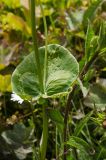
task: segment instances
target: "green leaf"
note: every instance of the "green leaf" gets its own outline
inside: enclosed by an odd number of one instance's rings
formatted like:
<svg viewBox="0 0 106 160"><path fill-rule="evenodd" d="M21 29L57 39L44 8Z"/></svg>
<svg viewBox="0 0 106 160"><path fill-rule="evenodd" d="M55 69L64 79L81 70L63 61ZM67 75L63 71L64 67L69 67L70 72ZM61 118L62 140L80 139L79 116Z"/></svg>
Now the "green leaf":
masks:
<svg viewBox="0 0 106 160"><path fill-rule="evenodd" d="M81 10L77 10L73 12L72 10L69 14L69 16L67 13L66 18L66 20L68 25L71 30L73 30L77 29L82 22L83 18L83 16L84 12Z"/></svg>
<svg viewBox="0 0 106 160"><path fill-rule="evenodd" d="M14 0L16 1L12 0L1 0L1 2L2 2L9 7L14 9L20 7L20 0Z"/></svg>
<svg viewBox="0 0 106 160"><path fill-rule="evenodd" d="M2 15L1 19L2 17L2 26L4 30L8 30L9 31L13 30L17 31L21 31L24 35L29 36L31 35L31 29L30 28L24 20L20 17L10 12L8 12L7 15Z"/></svg>
<svg viewBox="0 0 106 160"><path fill-rule="evenodd" d="M85 47L85 52L86 62L87 62L94 56L96 52L100 52L100 50L105 51L104 49L105 47L106 41L106 37L105 39L106 35L106 24L104 23L102 23L100 28L99 35L96 36L94 33L94 32L90 23L89 22L86 36Z"/></svg>
<svg viewBox="0 0 106 160"><path fill-rule="evenodd" d="M73 136L72 135L67 143L69 145L73 148L74 148L78 149L75 151L78 151L77 154L79 160L86 160L84 159L88 160L92 160L92 156L91 158L90 153L91 146L84 140L78 137Z"/></svg>
<svg viewBox="0 0 106 160"><path fill-rule="evenodd" d="M89 120L91 116L93 113L93 111L89 113L76 125L76 127L74 132L74 136L78 136L82 130L83 128Z"/></svg>
<svg viewBox="0 0 106 160"><path fill-rule="evenodd" d="M85 152L89 151L90 147L90 146L87 142L80 138L75 136L72 136L68 139L70 140L66 143L69 145L78 149L83 152Z"/></svg>
<svg viewBox="0 0 106 160"><path fill-rule="evenodd" d="M63 131L64 121L62 116L58 109L50 109L50 111L49 109L47 113L50 118L55 124L60 132L62 132Z"/></svg>
<svg viewBox="0 0 106 160"><path fill-rule="evenodd" d="M52 45L48 45L47 49L48 53L47 62L47 73L46 78L45 93L41 93L38 78L37 68L36 63L35 56L34 52L33 52L26 57L19 65L14 72L12 76L12 83L13 91L17 94L22 98L27 100L33 98L43 97L47 98L48 96L52 96L56 94L67 92L67 91L71 85L75 82L78 76L79 68L79 66L75 58L71 54L68 50L61 46L56 44L50 44ZM42 69L42 73L44 74L44 60L45 50L45 46L40 48L39 49L40 64Z"/></svg>
<svg viewBox="0 0 106 160"><path fill-rule="evenodd" d="M84 98L85 96L86 98L86 96L88 92L87 88L83 85L82 81L78 78L77 80L81 90Z"/></svg>
<svg viewBox="0 0 106 160"><path fill-rule="evenodd" d="M58 111L60 110L54 109L50 110L47 111L49 112L47 112L52 121L54 121L56 123L64 124L64 121L62 116L60 112Z"/></svg>
<svg viewBox="0 0 106 160"><path fill-rule="evenodd" d="M5 141L12 149L17 157L17 158L21 160L26 158L27 154L32 152L33 151L32 147L34 142L34 138L33 129L31 127L27 128L22 124L21 123L19 124L14 125L13 129L11 130L9 130L2 132L1 136L2 136Z"/></svg>
<svg viewBox="0 0 106 160"><path fill-rule="evenodd" d="M104 1L100 0L97 0L93 2L88 8L85 12L83 18L83 25L86 27L88 23L88 20L92 21L95 15L95 13L99 7L102 3Z"/></svg>
<svg viewBox="0 0 106 160"><path fill-rule="evenodd" d="M88 25L86 37L85 46L85 51L86 61L90 60L89 59L90 50L91 46L91 41L94 36L94 32L90 24L90 22Z"/></svg>
<svg viewBox="0 0 106 160"><path fill-rule="evenodd" d="M1 75L0 76L0 91L3 92L11 92L11 75L3 75L5 76Z"/></svg>
<svg viewBox="0 0 106 160"><path fill-rule="evenodd" d="M106 160L106 150L105 146L99 145L97 152L98 153L96 159L97 160L103 160L101 159Z"/></svg>
<svg viewBox="0 0 106 160"><path fill-rule="evenodd" d="M106 87L101 86L101 84L94 84L90 87L89 92L89 94L87 96L84 101L84 104L89 107L93 107L92 108L94 107L94 104L96 108L99 109L103 109L104 111L106 104Z"/></svg>
<svg viewBox="0 0 106 160"><path fill-rule="evenodd" d="M98 42L98 49L104 49L106 45L106 22L103 22L100 27L99 35Z"/></svg>

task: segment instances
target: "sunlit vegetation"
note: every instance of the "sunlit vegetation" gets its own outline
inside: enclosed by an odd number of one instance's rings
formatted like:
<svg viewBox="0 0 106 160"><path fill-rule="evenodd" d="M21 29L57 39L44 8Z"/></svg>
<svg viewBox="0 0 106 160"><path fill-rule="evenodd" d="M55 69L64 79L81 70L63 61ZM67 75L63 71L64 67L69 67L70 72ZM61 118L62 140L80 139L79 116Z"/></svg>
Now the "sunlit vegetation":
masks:
<svg viewBox="0 0 106 160"><path fill-rule="evenodd" d="M0 160L106 160L106 0L63 0L59 1L55 0L0 0Z"/></svg>

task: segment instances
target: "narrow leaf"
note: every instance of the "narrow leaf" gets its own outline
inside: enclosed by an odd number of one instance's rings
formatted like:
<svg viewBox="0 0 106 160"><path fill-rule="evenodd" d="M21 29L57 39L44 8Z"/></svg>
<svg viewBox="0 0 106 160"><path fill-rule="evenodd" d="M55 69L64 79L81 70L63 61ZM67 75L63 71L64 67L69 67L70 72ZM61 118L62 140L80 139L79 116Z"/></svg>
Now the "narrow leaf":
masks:
<svg viewBox="0 0 106 160"><path fill-rule="evenodd" d="M85 51L86 61L90 60L89 59L90 53L91 44L91 41L94 36L94 32L90 23L88 25L86 37L85 46Z"/></svg>
<svg viewBox="0 0 106 160"><path fill-rule="evenodd" d="M85 152L89 150L90 148L90 146L87 142L80 138L75 136L71 136L68 142L66 143L69 144L71 146L76 148L83 152Z"/></svg>
<svg viewBox="0 0 106 160"><path fill-rule="evenodd" d="M106 44L106 23L102 23L100 28L98 42L98 50L101 49L105 48Z"/></svg>
<svg viewBox="0 0 106 160"><path fill-rule="evenodd" d="M55 124L60 132L64 131L63 130L64 122L63 117L59 111L58 109L50 109L49 111L48 109L48 113L47 111L49 118L50 116L50 118Z"/></svg>
<svg viewBox="0 0 106 160"><path fill-rule="evenodd" d="M93 111L92 111L86 115L76 126L74 133L74 136L78 136L82 130L83 128L86 124L90 118L93 113Z"/></svg>
<svg viewBox="0 0 106 160"><path fill-rule="evenodd" d="M83 25L86 27L88 23L88 20L92 21L95 15L95 13L99 7L102 3L104 1L100 0L97 0L93 2L88 8L85 12L83 18Z"/></svg>

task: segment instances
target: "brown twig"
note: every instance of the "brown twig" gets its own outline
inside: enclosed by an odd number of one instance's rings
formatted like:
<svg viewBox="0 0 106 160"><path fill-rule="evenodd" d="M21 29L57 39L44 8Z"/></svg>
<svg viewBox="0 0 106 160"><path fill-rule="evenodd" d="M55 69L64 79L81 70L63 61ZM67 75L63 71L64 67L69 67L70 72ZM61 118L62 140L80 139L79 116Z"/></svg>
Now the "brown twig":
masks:
<svg viewBox="0 0 106 160"><path fill-rule="evenodd" d="M67 125L68 117L69 109L71 104L71 100L74 94L74 92L77 86L75 85L74 84L73 90L69 93L66 106L64 120L64 144L67 140ZM64 148L64 153L68 152L67 151L67 147L65 143ZM66 154L64 154L64 160L66 160Z"/></svg>

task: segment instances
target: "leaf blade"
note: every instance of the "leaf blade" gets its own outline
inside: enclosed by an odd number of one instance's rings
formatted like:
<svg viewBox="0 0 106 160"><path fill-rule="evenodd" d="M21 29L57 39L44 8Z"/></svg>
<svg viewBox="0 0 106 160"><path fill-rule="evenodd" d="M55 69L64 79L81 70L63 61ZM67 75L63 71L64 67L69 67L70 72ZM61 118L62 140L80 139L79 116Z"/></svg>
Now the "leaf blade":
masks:
<svg viewBox="0 0 106 160"><path fill-rule="evenodd" d="M38 73L36 64L34 56L34 52L33 52L27 56L26 57L19 65L13 73L12 78L12 85L13 91L17 94L22 98L28 100L32 98L46 97L46 98L51 96L52 97L53 95L66 92L76 79L77 79L79 71L79 67L78 63L74 57L75 56L71 55L69 51L63 47L59 45L55 44L56 45L52 44L50 46L49 44L47 48L48 50L48 57L46 85L45 93L42 93L40 90L40 86L38 78ZM39 49L40 63L41 65L43 75L44 73L44 60L45 50L45 46L40 48Z"/></svg>
<svg viewBox="0 0 106 160"><path fill-rule="evenodd" d="M90 118L93 113L93 111L91 111L91 112L87 114L84 118L84 119L81 120L78 125L77 124L74 132L74 136L78 136L83 128Z"/></svg>

